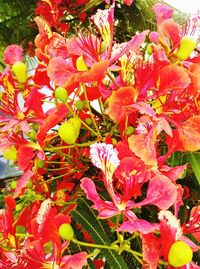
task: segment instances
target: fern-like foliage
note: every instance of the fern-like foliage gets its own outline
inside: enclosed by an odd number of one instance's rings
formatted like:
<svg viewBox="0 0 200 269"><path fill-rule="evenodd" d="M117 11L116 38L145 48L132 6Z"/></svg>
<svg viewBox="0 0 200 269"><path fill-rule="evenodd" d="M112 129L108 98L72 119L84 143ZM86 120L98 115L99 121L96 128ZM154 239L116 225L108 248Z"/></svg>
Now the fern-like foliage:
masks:
<svg viewBox="0 0 200 269"><path fill-rule="evenodd" d="M107 234L109 231L109 227L107 226L105 220L103 226L101 221L96 217L95 210L91 209L91 205L87 199L85 198L79 198L77 205L77 208L72 211L71 214L72 218L79 224L80 224L85 231L88 232L91 237L94 241L95 244L107 245L111 244L110 240ZM116 252L116 251L108 249L101 249L101 255L106 259L107 263L109 263L110 268L115 269L128 269L128 267L123 257Z"/></svg>

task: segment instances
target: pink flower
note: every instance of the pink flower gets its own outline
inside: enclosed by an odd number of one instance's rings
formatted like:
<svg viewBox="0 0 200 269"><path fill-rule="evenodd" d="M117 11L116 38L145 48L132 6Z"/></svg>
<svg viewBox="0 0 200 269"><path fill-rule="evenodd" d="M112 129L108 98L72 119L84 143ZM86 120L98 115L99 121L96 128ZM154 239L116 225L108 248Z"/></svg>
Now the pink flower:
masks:
<svg viewBox="0 0 200 269"><path fill-rule="evenodd" d="M4 60L6 64L12 65L16 62L21 62L23 57L23 51L22 47L21 47L17 45L11 45L7 47L4 53Z"/></svg>

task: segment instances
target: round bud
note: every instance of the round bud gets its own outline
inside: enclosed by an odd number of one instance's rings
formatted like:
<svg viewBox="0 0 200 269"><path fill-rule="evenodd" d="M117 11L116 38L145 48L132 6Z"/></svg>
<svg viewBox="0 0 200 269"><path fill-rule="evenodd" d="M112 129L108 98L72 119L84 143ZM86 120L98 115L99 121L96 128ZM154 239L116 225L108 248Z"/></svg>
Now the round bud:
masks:
<svg viewBox="0 0 200 269"><path fill-rule="evenodd" d="M74 231L72 227L69 223L62 223L64 224L60 225L59 230L59 234L62 239L67 240L72 240L74 236Z"/></svg>
<svg viewBox="0 0 200 269"><path fill-rule="evenodd" d="M14 190L15 188L16 190L17 184L17 180L15 180L10 183L10 188Z"/></svg>
<svg viewBox="0 0 200 269"><path fill-rule="evenodd" d="M181 40L179 48L177 53L177 57L181 60L186 60L188 58L195 48L197 44L196 40L193 38L188 36L184 36Z"/></svg>
<svg viewBox="0 0 200 269"><path fill-rule="evenodd" d="M128 126L125 131L125 135L129 136L133 134L135 130L135 128L131 126Z"/></svg>
<svg viewBox="0 0 200 269"><path fill-rule="evenodd" d="M75 103L75 107L76 107L78 111L80 111L84 108L85 104L84 101L80 100L76 100Z"/></svg>
<svg viewBox="0 0 200 269"><path fill-rule="evenodd" d="M15 208L16 211L21 211L23 207L23 205L21 204L17 204Z"/></svg>
<svg viewBox="0 0 200 269"><path fill-rule="evenodd" d="M77 133L77 138L78 136L80 131L81 125L81 123L79 119L77 118L71 117L73 118L71 118L67 121L72 124L75 128Z"/></svg>
<svg viewBox="0 0 200 269"><path fill-rule="evenodd" d="M175 267L180 267L185 265L192 261L193 253L191 248L188 244L183 241L176 241L171 247L169 251L168 258L169 264Z"/></svg>
<svg viewBox="0 0 200 269"><path fill-rule="evenodd" d="M37 132L33 129L28 133L28 135L32 140L36 140L36 136Z"/></svg>
<svg viewBox="0 0 200 269"><path fill-rule="evenodd" d="M90 118L86 118L85 121L88 125L91 125L92 123L92 119Z"/></svg>
<svg viewBox="0 0 200 269"><path fill-rule="evenodd" d="M8 148L3 151L3 157L14 162L17 160L17 149L13 146L12 146Z"/></svg>
<svg viewBox="0 0 200 269"><path fill-rule="evenodd" d="M68 98L68 94L67 90L63 87L59 87L55 89L55 95L56 99L60 100L62 102L66 102Z"/></svg>
<svg viewBox="0 0 200 269"><path fill-rule="evenodd" d="M67 122L64 123L59 127L58 132L59 135L62 140L68 144L74 144L78 136L76 127L71 123L67 121Z"/></svg>
<svg viewBox="0 0 200 269"><path fill-rule="evenodd" d="M39 168L43 168L44 166L44 160L38 159L36 161L38 169Z"/></svg>
<svg viewBox="0 0 200 269"><path fill-rule="evenodd" d="M152 55L152 45L153 44L149 43L146 48L147 53L150 55Z"/></svg>
<svg viewBox="0 0 200 269"><path fill-rule="evenodd" d="M25 63L21 62L15 62L12 67L12 70L18 82L23 84L26 83L27 79L27 67Z"/></svg>
<svg viewBox="0 0 200 269"><path fill-rule="evenodd" d="M78 57L76 61L76 65L77 71L88 71L88 68L86 64L82 55Z"/></svg>

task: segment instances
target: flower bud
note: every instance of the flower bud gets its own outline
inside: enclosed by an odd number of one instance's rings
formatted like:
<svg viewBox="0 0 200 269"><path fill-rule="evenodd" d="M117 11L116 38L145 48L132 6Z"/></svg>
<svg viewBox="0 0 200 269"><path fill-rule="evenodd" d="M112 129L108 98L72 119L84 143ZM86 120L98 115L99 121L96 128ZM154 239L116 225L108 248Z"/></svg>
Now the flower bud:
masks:
<svg viewBox="0 0 200 269"><path fill-rule="evenodd" d="M181 40L179 48L177 53L177 57L181 60L186 60L190 55L193 51L196 46L197 43L195 39L191 37L187 36L184 36Z"/></svg>
<svg viewBox="0 0 200 269"><path fill-rule="evenodd" d="M192 261L193 254L192 250L188 244L183 241L176 241L171 247L169 251L168 258L169 264L175 267L180 267L185 265Z"/></svg>
<svg viewBox="0 0 200 269"><path fill-rule="evenodd" d="M18 82L23 84L26 83L27 79L27 67L25 63L21 62L15 62L12 67L12 70Z"/></svg>

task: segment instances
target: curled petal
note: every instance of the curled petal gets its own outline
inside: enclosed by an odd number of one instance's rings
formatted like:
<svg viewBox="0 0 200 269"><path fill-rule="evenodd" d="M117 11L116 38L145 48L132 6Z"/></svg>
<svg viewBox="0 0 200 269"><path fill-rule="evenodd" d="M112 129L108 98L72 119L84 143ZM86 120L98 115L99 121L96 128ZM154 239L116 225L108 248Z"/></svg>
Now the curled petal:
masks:
<svg viewBox="0 0 200 269"><path fill-rule="evenodd" d="M137 156L147 165L152 166L155 170L157 167L157 157L155 145L155 139L153 133L148 133L150 134L135 134L129 137L128 140L129 146L130 148L135 154Z"/></svg>
<svg viewBox="0 0 200 269"><path fill-rule="evenodd" d="M159 29L160 33L164 36L168 36L170 39L172 43L173 47L178 46L180 42L181 38L180 33L180 26L177 22L176 24L173 19L168 19L162 23Z"/></svg>
<svg viewBox="0 0 200 269"><path fill-rule="evenodd" d="M63 257L62 260L63 265L62 268L65 269L82 269L84 265L85 267L87 264L87 253L85 252L79 252L81 253L77 253L73 255L68 255Z"/></svg>
<svg viewBox="0 0 200 269"><path fill-rule="evenodd" d="M172 16L174 10L167 5L161 4L162 3L158 3L153 6L153 10L156 15L157 22L158 26L160 24L167 19L170 19Z"/></svg>
<svg viewBox="0 0 200 269"><path fill-rule="evenodd" d="M180 220L179 220L173 215L171 211L165 210L159 211L158 218L160 222L160 227L161 239L164 244L162 244L162 251L165 258L167 258L169 250L171 246L175 241L180 240L180 239L182 235L182 230L180 224ZM167 236L167 241L166 238L166 234Z"/></svg>
<svg viewBox="0 0 200 269"><path fill-rule="evenodd" d="M106 202L101 199L98 194L96 190L96 187L92 180L88 178L83 178L81 181L81 187L84 191L86 193L86 197L94 203L93 209L94 207L99 213L99 217L105 218L110 217L114 215L118 212L118 210L115 205L111 202Z"/></svg>
<svg viewBox="0 0 200 269"><path fill-rule="evenodd" d="M75 77L75 82L80 82L84 83L89 82L100 81L105 77L105 73L110 63L108 60L103 61L94 63L89 71L77 73Z"/></svg>
<svg viewBox="0 0 200 269"><path fill-rule="evenodd" d="M72 61L69 59L65 59L60 56L59 56L51 59L47 68L47 73L49 77L53 83L59 86L63 86L67 81L76 71L76 70L73 66Z"/></svg>
<svg viewBox="0 0 200 269"><path fill-rule="evenodd" d="M52 109L49 114L39 127L38 134L37 132L36 138L37 136L37 141L42 145L44 145L45 142L44 142L46 135L47 132L53 127L60 122L67 116L68 112L68 111L67 107L63 104L58 104L57 107Z"/></svg>
<svg viewBox="0 0 200 269"><path fill-rule="evenodd" d="M156 230L157 229L159 229L159 225L158 224L154 224L150 223L149 222L145 220L142 220L138 219L140 220L128 221L124 222L118 229L118 231L123 231L128 232L132 234L135 231L137 231L143 234L147 234Z"/></svg>
<svg viewBox="0 0 200 269"><path fill-rule="evenodd" d="M160 175L161 176L156 176L151 179L148 186L146 199L136 204L138 206L146 205L147 204L151 204L155 205L159 208L165 210L163 209L167 209L172 206L175 202L177 198L177 191L176 186L172 183L170 179L164 176Z"/></svg>
<svg viewBox="0 0 200 269"><path fill-rule="evenodd" d="M176 151L196 151L200 150L200 115L195 115L187 120L183 123L179 123L177 130L173 130L173 137L168 139L167 143L170 148L171 144L175 152Z"/></svg>

